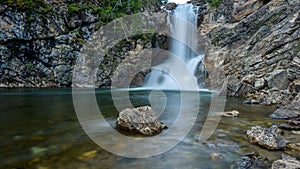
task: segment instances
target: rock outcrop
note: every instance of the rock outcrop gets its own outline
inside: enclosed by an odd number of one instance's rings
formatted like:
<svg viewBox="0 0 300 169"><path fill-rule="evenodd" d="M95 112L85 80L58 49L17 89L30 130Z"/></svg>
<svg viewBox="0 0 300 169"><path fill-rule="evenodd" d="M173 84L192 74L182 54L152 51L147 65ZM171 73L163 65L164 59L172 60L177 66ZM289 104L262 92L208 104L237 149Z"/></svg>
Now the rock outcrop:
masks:
<svg viewBox="0 0 300 169"><path fill-rule="evenodd" d="M263 128L259 126L250 127L252 128L248 130L247 131L247 135L248 139L251 143L255 143L264 147L270 150L277 150L285 148L288 141L282 136L278 133L278 127L274 125L269 128Z"/></svg>
<svg viewBox="0 0 300 169"><path fill-rule="evenodd" d="M200 6L200 27L199 29L200 47L205 50L205 57L204 64L208 74L206 84L208 88L222 90L224 94L231 96L246 97L251 99L260 100L265 104L279 104L280 107L289 104L294 100L298 90L300 75L300 2L297 0L284 1L286 0L273 0L269 1L257 0L237 0L221 1L220 6L209 6L201 0L193 0L192 2Z"/></svg>
<svg viewBox="0 0 300 169"><path fill-rule="evenodd" d="M135 132L141 133L145 135L151 135L158 134L164 129L168 127L163 124L163 123L159 121L157 115L152 108L148 106L143 106L145 107L141 107L130 109L128 108L121 111L117 120L117 127L120 129Z"/></svg>

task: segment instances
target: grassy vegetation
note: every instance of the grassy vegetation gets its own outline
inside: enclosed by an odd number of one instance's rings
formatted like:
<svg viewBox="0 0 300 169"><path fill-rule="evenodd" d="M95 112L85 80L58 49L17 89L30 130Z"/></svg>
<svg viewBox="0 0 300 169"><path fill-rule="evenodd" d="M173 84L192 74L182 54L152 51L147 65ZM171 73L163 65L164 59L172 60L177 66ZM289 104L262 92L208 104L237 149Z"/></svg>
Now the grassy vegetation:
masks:
<svg viewBox="0 0 300 169"><path fill-rule="evenodd" d="M217 7L221 4L221 0L210 0L209 2L208 0L208 5L211 7Z"/></svg>
<svg viewBox="0 0 300 169"><path fill-rule="evenodd" d="M70 2L65 2L65 4L68 8L68 13L71 15L79 15L80 17L82 11L89 9L91 9L93 14L98 14L100 17L101 25L109 22L116 18L122 17L128 15L139 12L142 8L150 4L157 3L157 0L149 0L145 1L141 0L97 0L93 1L85 0L74 0ZM49 13L55 13L55 10L48 4L43 0L1 0L0 4L5 4L14 7L18 11L26 13L29 18L27 18L28 23L33 21L32 15L36 13L41 16L45 16Z"/></svg>

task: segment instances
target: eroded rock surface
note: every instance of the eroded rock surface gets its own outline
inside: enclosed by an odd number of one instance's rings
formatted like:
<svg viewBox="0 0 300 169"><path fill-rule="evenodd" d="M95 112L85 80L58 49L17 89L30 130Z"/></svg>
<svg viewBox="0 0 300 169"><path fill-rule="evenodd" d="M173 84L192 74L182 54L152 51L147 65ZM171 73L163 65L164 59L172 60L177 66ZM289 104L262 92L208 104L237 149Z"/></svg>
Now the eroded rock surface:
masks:
<svg viewBox="0 0 300 169"><path fill-rule="evenodd" d="M300 163L297 159L290 156L284 155L283 155L282 159L277 160L272 163L272 167L270 168L275 169L299 169L300 167Z"/></svg>
<svg viewBox="0 0 300 169"><path fill-rule="evenodd" d="M300 43L299 39L300 35L300 1L296 0L287 1L283 0L261 1L263 0L234 0L224 1L217 7L210 7L203 4L201 0L193 0L194 4L199 4L201 8L200 15L202 15L199 32L201 40L200 46L205 49L205 58L204 62L205 68L208 72L207 87L214 89L220 89L224 90L222 93L232 96L245 96L256 100L260 100L265 104L279 104L280 107L290 104L295 98L295 91L299 90L300 68Z"/></svg>
<svg viewBox="0 0 300 169"><path fill-rule="evenodd" d="M283 136L278 133L281 131L279 131L277 126L274 125L269 128L263 128L259 126L257 126L251 127L248 131L247 129L247 134L248 140L252 143L254 143L264 147L270 150L277 150L285 148L288 141Z"/></svg>
<svg viewBox="0 0 300 169"><path fill-rule="evenodd" d="M238 159L236 159L233 163L233 169L247 169L252 167L263 168L269 168L271 165L270 160L266 157L261 155L256 152L252 152L243 156Z"/></svg>
<svg viewBox="0 0 300 169"><path fill-rule="evenodd" d="M162 130L168 128L163 123L159 121L157 115L152 108L148 106L143 106L145 107L132 108L134 109L127 108L121 111L117 120L117 126L119 129L123 129L129 131L137 132L141 133L145 135L152 135L160 133Z"/></svg>

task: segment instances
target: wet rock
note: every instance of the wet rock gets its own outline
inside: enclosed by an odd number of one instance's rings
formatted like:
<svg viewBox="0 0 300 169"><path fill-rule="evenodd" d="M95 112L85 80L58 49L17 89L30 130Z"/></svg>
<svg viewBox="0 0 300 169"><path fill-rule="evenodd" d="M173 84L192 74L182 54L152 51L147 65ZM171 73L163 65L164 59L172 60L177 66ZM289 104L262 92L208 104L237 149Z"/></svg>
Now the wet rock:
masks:
<svg viewBox="0 0 300 169"><path fill-rule="evenodd" d="M300 167L300 163L297 159L290 156L284 155L283 155L282 159L277 160L272 163L272 167L270 168L275 169L299 169Z"/></svg>
<svg viewBox="0 0 300 169"><path fill-rule="evenodd" d="M259 126L256 126L252 127L248 130L247 131L247 137L250 142L253 143L260 145L270 150L277 150L285 148L288 142L284 137L280 135L278 131L278 127L275 125L274 125L269 128L263 128Z"/></svg>
<svg viewBox="0 0 300 169"><path fill-rule="evenodd" d="M145 135L150 135L159 134L162 130L168 128L163 123L159 121L157 115L152 108L148 106L143 106L145 107L140 107L131 109L127 108L121 111L117 120L117 126L119 129L123 129L128 131L132 131L141 133Z"/></svg>
<svg viewBox="0 0 300 169"><path fill-rule="evenodd" d="M233 111L222 112L218 112L213 114L215 116L230 117L237 117L239 114L239 112L235 110L231 110Z"/></svg>
<svg viewBox="0 0 300 169"><path fill-rule="evenodd" d="M275 114L270 116L272 117L276 117L286 119L296 118L300 116L300 102L296 101L292 103L291 104L284 107L278 109L272 114Z"/></svg>
<svg viewBox="0 0 300 169"><path fill-rule="evenodd" d="M300 127L291 125L289 124L278 124L278 128L286 130L294 130L299 131L300 129Z"/></svg>
<svg viewBox="0 0 300 169"><path fill-rule="evenodd" d="M262 102L260 100L252 99L248 99L242 102L245 104L259 104Z"/></svg>
<svg viewBox="0 0 300 169"><path fill-rule="evenodd" d="M300 128L300 118L294 118L296 119L288 120L287 123L288 124L295 126L299 126Z"/></svg>
<svg viewBox="0 0 300 169"><path fill-rule="evenodd" d="M287 147L291 149L295 149L293 150L298 151L300 152L300 143L291 143L293 144L288 144Z"/></svg>
<svg viewBox="0 0 300 169"><path fill-rule="evenodd" d="M173 3L169 3L165 5L165 8L168 10L175 10L177 6L177 4L172 2Z"/></svg>
<svg viewBox="0 0 300 169"><path fill-rule="evenodd" d="M269 159L267 157L263 156L256 152L251 152L240 158L234 161L233 168L240 169L244 169L253 167L264 168L269 168L271 164Z"/></svg>
<svg viewBox="0 0 300 169"><path fill-rule="evenodd" d="M252 164L251 162L251 158L250 158L246 156L242 157L234 161L233 168L234 169L246 169L250 168Z"/></svg>
<svg viewBox="0 0 300 169"><path fill-rule="evenodd" d="M85 160L95 158L96 156L97 151L96 150L92 150L87 152L86 152L83 154L77 157L77 159L81 160Z"/></svg>
<svg viewBox="0 0 300 169"><path fill-rule="evenodd" d="M223 160L225 157L225 155L220 153L211 153L210 156L211 159L214 160Z"/></svg>

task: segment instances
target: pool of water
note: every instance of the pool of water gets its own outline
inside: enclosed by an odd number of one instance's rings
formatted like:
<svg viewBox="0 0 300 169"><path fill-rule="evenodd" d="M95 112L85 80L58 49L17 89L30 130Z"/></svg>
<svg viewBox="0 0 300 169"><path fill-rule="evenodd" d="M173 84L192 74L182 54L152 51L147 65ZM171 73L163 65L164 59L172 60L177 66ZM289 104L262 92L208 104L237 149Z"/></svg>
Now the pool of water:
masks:
<svg viewBox="0 0 300 169"><path fill-rule="evenodd" d="M76 114L72 98L72 89L0 89L0 130L1 134L0 141L0 168L8 168L69 169L128 168L170 169L195 168L207 169L212 168L229 168L233 161L243 155L252 151L256 151L272 160L277 159L281 157L281 151L269 151L248 142L245 134L247 129L255 125L266 127L270 126L274 121L267 116L274 111L275 107L269 107L258 105L244 105L242 99L234 98L227 98L226 103L225 110L238 110L240 113L238 118L222 118L217 128L212 136L204 142L199 141L199 136L212 102L212 93L207 91L199 92L199 104L196 121L194 122L190 131L182 140L178 140L175 132L173 139L179 141L173 148L161 154L147 158L131 158L119 156L107 151L96 144L86 133L82 128ZM156 92L145 90L133 90L129 92L130 94L130 100L133 106L141 106L155 104L157 110L164 110L159 119L169 126L172 126L178 116L177 110L181 107L188 107L193 105L193 102L189 100L188 93L186 103L180 100L182 93L174 91ZM122 103L123 95L124 90L115 90L116 95L112 97L111 90L95 90L97 105L108 123L113 127L116 121L119 112L115 106L116 102ZM218 153L223 155L224 159L216 159L211 157L211 153ZM108 138L100 133L98 137ZM86 110L88 116L89 109L87 106ZM168 133L168 129L161 134ZM130 137L141 137L139 136L131 135ZM153 98L149 100L149 95ZM154 145L144 145L150 147ZM101 131L101 124L99 128ZM118 144L112 146L118 146Z"/></svg>

